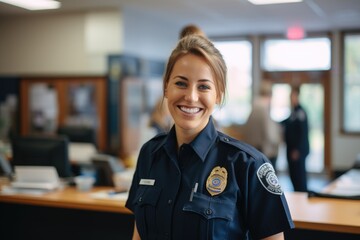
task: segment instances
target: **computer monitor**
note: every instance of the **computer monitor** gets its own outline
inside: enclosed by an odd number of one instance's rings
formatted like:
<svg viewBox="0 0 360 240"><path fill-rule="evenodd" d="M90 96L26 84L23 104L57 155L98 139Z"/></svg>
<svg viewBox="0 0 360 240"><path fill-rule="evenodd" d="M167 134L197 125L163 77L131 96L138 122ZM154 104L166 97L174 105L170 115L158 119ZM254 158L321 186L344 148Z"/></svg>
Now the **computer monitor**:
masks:
<svg viewBox="0 0 360 240"><path fill-rule="evenodd" d="M89 143L93 144L97 146L96 136L96 132L94 128L93 127L79 126L59 126L57 130L57 134L67 136L70 142L85 143Z"/></svg>
<svg viewBox="0 0 360 240"><path fill-rule="evenodd" d="M24 136L22 137L17 137L13 138L11 143L12 147L12 152L13 156L12 163L13 166L54 166L58 173L59 177L63 178L72 176L71 166L70 164L68 152L68 138L64 136Z"/></svg>

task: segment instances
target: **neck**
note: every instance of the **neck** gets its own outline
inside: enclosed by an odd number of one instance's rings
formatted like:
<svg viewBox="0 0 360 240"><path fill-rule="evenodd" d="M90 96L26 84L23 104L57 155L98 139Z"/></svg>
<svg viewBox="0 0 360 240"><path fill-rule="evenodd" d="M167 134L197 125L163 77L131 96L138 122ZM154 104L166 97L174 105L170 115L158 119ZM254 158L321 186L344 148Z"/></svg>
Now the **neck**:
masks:
<svg viewBox="0 0 360 240"><path fill-rule="evenodd" d="M188 144L195 139L195 138L198 134L199 133L192 130L186 130L176 127L176 133L177 143L178 149L181 145L186 144Z"/></svg>

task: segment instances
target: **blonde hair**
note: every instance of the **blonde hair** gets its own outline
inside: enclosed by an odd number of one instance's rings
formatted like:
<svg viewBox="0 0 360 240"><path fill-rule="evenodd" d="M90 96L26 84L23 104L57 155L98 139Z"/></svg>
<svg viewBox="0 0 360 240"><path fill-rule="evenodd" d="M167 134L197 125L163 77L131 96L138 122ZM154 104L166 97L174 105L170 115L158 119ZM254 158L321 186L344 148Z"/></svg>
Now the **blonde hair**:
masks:
<svg viewBox="0 0 360 240"><path fill-rule="evenodd" d="M205 37L198 35L189 35L180 39L180 40L175 48L172 52L169 58L165 72L163 80L163 93L165 96L165 90L174 66L179 59L185 55L192 54L200 57L204 59L208 64L212 70L215 79L216 91L219 98L221 104L223 104L225 96L226 86L226 80L227 68L224 60L220 52L213 44L210 40Z"/></svg>
<svg viewBox="0 0 360 240"><path fill-rule="evenodd" d="M189 24L191 25L185 25L187 26L183 27L181 31L180 30L179 39L180 39L186 36L194 34L204 36L204 37L206 36L204 32L197 26L193 24Z"/></svg>

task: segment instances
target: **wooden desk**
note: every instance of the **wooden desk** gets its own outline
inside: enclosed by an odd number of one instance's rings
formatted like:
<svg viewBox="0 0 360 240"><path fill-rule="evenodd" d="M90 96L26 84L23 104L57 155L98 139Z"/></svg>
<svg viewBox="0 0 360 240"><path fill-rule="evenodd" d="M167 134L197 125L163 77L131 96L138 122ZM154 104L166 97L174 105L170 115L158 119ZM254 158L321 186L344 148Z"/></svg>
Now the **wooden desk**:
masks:
<svg viewBox="0 0 360 240"><path fill-rule="evenodd" d="M23 194L11 195L0 195L0 202L13 203L38 206L51 207L65 208L85 210L100 211L111 212L125 214L132 214L125 206L125 201L103 200L95 199L90 196L90 193L93 192L107 190L113 190L109 187L96 187L90 192L81 192L77 191L75 187L67 187L62 190L48 193L39 196L35 196Z"/></svg>
<svg viewBox="0 0 360 240"><path fill-rule="evenodd" d="M296 228L304 229L336 232L360 234L360 202L356 200L350 200L326 198L320 198L316 197L308 198L307 193L297 192L286 192L286 196L292 217Z"/></svg>
<svg viewBox="0 0 360 240"><path fill-rule="evenodd" d="M50 239L55 240L77 240L81 239L92 240L106 239L107 240L130 239L133 231L134 217L124 206L125 202L118 200L103 200L95 199L90 196L90 192L78 192L75 187L68 187L61 191L53 192L38 196L33 196L21 194L13 195L0 195L0 224L2 231L0 239L15 240L29 239L46 240ZM97 187L92 190L97 191L109 190L112 188L106 187Z"/></svg>
<svg viewBox="0 0 360 240"><path fill-rule="evenodd" d="M338 239L355 239L357 234L360 234L360 202L355 200L349 200L325 198L318 198L316 197L308 198L307 193L292 192L285 193L291 213L296 229L311 231L310 236L314 236L312 231L327 232L331 235L343 233L353 235L349 238L341 237ZM21 205L31 207L46 207L48 211L54 209L64 209L81 210L94 212L108 212L108 213L126 217L125 221L133 221L131 212L124 207L125 201L100 200L91 198L89 193L78 192L75 187L70 187L60 191L46 194L42 196L14 195L0 195L0 205L3 203L9 205ZM109 190L112 188L106 187L95 187L92 191L98 191ZM129 229L131 235L131 224ZM308 238L297 238L300 239L310 239ZM296 238L287 238L290 239L298 239ZM108 217L103 218L108 220Z"/></svg>

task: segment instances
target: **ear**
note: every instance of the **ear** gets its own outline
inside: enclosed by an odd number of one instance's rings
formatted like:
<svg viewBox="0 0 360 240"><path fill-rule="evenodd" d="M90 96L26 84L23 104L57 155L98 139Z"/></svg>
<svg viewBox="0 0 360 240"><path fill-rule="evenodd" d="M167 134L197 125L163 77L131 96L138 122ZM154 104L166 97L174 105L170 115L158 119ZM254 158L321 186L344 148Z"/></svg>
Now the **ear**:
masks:
<svg viewBox="0 0 360 240"><path fill-rule="evenodd" d="M220 105L221 101L221 97L217 94L216 101L215 103L218 105Z"/></svg>

